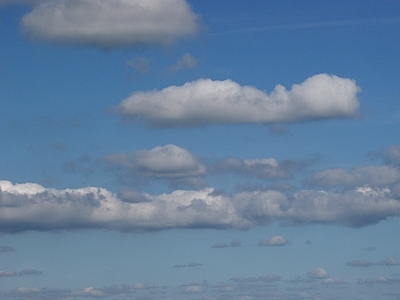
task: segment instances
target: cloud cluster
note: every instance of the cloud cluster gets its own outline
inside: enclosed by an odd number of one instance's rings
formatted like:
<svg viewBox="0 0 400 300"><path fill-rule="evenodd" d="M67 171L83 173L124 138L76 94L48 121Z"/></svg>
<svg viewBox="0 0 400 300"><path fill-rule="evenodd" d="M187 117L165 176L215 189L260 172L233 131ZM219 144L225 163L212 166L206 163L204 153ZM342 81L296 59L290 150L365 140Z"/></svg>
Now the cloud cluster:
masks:
<svg viewBox="0 0 400 300"><path fill-rule="evenodd" d="M380 189L366 186L340 192L303 190L289 196L274 190L245 192L230 195L217 193L211 188L199 190L176 190L169 194L153 195L138 193L135 197L140 197L146 201L122 201L118 196L103 188L91 187L61 190L45 188L35 183L13 184L8 181L0 181L0 232L16 232L30 230L47 230L70 229L101 228L125 231L157 230L172 228L232 228L247 229L255 226L266 225L276 220L291 224L306 224L318 222L328 224L336 224L354 227L361 227L376 223L391 217L400 216L400 201L392 198L389 188Z"/></svg>
<svg viewBox="0 0 400 300"><path fill-rule="evenodd" d="M241 86L237 83L230 80L216 81L209 79L199 79L195 81L186 83L181 86L171 86L161 90L143 92L139 91L126 98L115 108L115 112L127 119L143 119L148 125L156 127L180 127L201 126L220 123L275 123L292 122L321 119L354 117L360 105L356 94L361 90L352 79L338 77L334 75L319 74L306 79L302 84L294 84L290 91L281 85L277 85L269 95L265 92L250 86Z"/></svg>
<svg viewBox="0 0 400 300"><path fill-rule="evenodd" d="M195 35L199 28L199 17L193 13L189 4L184 0L100 0L96 1L86 0L51 0L38 3L33 10L24 16L21 22L22 32L32 40L46 41L58 44L67 44L97 47L106 49L146 45L170 45L178 39Z"/></svg>
<svg viewBox="0 0 400 300"><path fill-rule="evenodd" d="M110 169L116 172L119 179L124 183L136 183L128 181L132 179L137 182L142 182L149 179L160 179L166 181L172 186L176 187L181 185L193 188L202 188L206 186L204 178L207 174L212 174L235 173L242 176L271 180L288 179L293 177L294 172L299 172L306 168L312 162L308 161L301 161L287 160L279 162L275 158L253 159L240 159L232 157L213 162L208 159L201 158L193 154L185 149L169 143L168 145L156 147L149 150L143 150L132 153L117 153L106 155L103 159Z"/></svg>

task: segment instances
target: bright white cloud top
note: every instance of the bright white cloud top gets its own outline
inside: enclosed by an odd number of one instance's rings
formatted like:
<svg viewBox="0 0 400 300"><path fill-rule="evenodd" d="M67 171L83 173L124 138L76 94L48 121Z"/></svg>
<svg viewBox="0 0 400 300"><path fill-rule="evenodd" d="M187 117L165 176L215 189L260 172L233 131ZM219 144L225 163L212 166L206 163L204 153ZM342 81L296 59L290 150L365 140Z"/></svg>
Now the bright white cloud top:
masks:
<svg viewBox="0 0 400 300"><path fill-rule="evenodd" d="M29 13L24 16L21 22L23 33L33 40L46 41L58 44L66 44L99 47L108 49L112 48L149 45L170 45L180 38L194 36L199 28L199 17L194 14L189 4L184 0L100 0L96 1L86 0L63 0L59 1L42 1Z"/></svg>
<svg viewBox="0 0 400 300"><path fill-rule="evenodd" d="M310 120L336 118L346 118L356 116L359 105L357 94L360 90L354 80L326 74L319 74L306 79L302 84L294 84L290 91L281 85L277 85L269 95L265 92L250 86L241 86L232 80L216 81L209 79L201 79L178 86L171 86L159 91L136 92L121 102L116 108L116 112L127 118L141 118L151 126L168 126L172 127L199 126L220 123L273 123L294 122Z"/></svg>

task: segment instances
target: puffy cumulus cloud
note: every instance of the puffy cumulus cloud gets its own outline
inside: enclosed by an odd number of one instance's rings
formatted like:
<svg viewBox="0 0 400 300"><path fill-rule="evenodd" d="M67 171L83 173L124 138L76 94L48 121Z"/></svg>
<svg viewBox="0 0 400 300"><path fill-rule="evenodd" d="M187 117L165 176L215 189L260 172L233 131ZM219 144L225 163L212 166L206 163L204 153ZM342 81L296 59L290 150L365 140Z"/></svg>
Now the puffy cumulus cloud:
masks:
<svg viewBox="0 0 400 300"><path fill-rule="evenodd" d="M16 232L30 230L46 230L100 228L124 231L135 231L158 230L172 228L216 228L227 229L231 228L246 229L256 226L266 225L276 220L284 222L290 225L316 223L335 224L353 227L361 227L376 223L382 220L400 215L400 201L390 198L390 189L374 189L370 187L362 187L342 192L312 191L300 191L290 196L274 190L245 192L234 194L215 193L214 189L210 188L199 190L176 190L172 193L159 195L141 194L145 201L123 201L118 196L103 188L90 187L60 190L48 188L33 183L15 184L8 181L0 181L0 232ZM288 242L283 237L277 236L260 244L267 245L281 245Z"/></svg>
<svg viewBox="0 0 400 300"><path fill-rule="evenodd" d="M257 244L260 246L283 246L288 244L289 242L288 240L281 236L274 236L267 240L262 240Z"/></svg>
<svg viewBox="0 0 400 300"><path fill-rule="evenodd" d="M327 271L323 268L318 268L313 271L308 273L307 276L308 277L314 279L322 279L329 278L329 275Z"/></svg>
<svg viewBox="0 0 400 300"><path fill-rule="evenodd" d="M190 5L184 0L100 0L96 1L88 0L50 0L37 3L34 9L23 17L21 23L23 34L33 40L46 41L58 44L66 44L98 47L107 49L121 47L148 45L168 45L183 37L193 36L198 31L200 19L191 9Z"/></svg>
<svg viewBox="0 0 400 300"><path fill-rule="evenodd" d="M140 91L134 93L123 101L115 108L115 112L129 120L142 119L150 126L159 127L176 127L199 126L218 123L278 123L303 121L321 119L354 117L357 113L359 106L357 94L360 90L354 80L326 74L319 74L306 79L302 84L294 84L290 91L281 85L277 85L270 95L265 92L250 86L241 86L237 83L230 80L216 81L209 79L201 79L178 86L171 86L164 89L144 92Z"/></svg>
<svg viewBox="0 0 400 300"><path fill-rule="evenodd" d="M204 181L201 177L205 175L206 171L206 167L195 156L185 149L170 144L162 147L156 147L150 150L144 150L130 154L120 153L107 155L104 159L112 168L115 168L121 172L124 179L128 177L133 177L139 180L144 178L153 179L164 179L170 181L173 185L184 184L194 187L202 187L205 185Z"/></svg>
<svg viewBox="0 0 400 300"><path fill-rule="evenodd" d="M341 224L347 226L356 228L378 223L391 217L400 215L400 201L393 199L389 188L373 188L369 186L363 186L341 192L320 191L306 190L298 192L293 196L294 200L291 204L286 213L296 223L302 223L319 222L327 224Z"/></svg>
<svg viewBox="0 0 400 300"><path fill-rule="evenodd" d="M240 175L259 178L272 179L287 179L293 177L293 172L302 170L312 162L308 161L297 162L290 160L279 162L275 158L255 159L247 159L243 160L231 157L216 162L214 165L210 166L211 172L219 173L230 172L236 173Z"/></svg>
<svg viewBox="0 0 400 300"><path fill-rule="evenodd" d="M392 266L399 265L399 264L396 259L392 257L390 257L386 258L386 259L379 262L379 265L386 266Z"/></svg>
<svg viewBox="0 0 400 300"><path fill-rule="evenodd" d="M348 171L341 168L330 169L315 173L306 179L305 182L310 185L325 187L330 186L358 186L368 184L373 186L384 187L396 183L400 181L400 170L390 166L359 166Z"/></svg>

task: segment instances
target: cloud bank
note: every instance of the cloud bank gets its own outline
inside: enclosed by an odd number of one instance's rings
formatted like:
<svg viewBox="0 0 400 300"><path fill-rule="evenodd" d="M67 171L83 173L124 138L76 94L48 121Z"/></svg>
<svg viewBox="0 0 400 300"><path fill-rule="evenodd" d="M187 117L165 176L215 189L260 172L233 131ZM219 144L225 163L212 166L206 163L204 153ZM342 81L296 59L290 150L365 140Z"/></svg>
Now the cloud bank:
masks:
<svg viewBox="0 0 400 300"><path fill-rule="evenodd" d="M32 40L45 41L57 44L65 44L97 47L105 49L152 45L170 45L180 38L192 36L198 31L200 21L198 16L194 14L186 0L99 0L95 1L87 0L56 0L39 2L33 10L24 16L21 22L22 32Z"/></svg>
<svg viewBox="0 0 400 300"><path fill-rule="evenodd" d="M61 190L46 188L35 183L15 184L8 181L0 181L0 232L17 232L30 230L47 231L97 228L124 231L135 231L158 230L173 228L195 228L248 229L252 227L266 225L275 221L281 221L287 224L309 224L314 222L355 227L361 227L377 223L388 218L400 216L400 201L393 199L389 188L380 189L366 186L340 192L303 190L289 196L274 190L245 192L230 195L217 193L211 188L196 191L192 190L176 190L169 194L153 195L136 193L146 201L125 201L106 189L94 187Z"/></svg>
<svg viewBox="0 0 400 300"><path fill-rule="evenodd" d="M150 126L159 127L179 127L202 126L210 124L255 123L272 123L295 122L322 119L356 117L359 106L357 94L360 90L354 80L326 74L319 74L306 79L302 84L294 84L290 91L281 85L277 85L269 95L265 92L250 86L241 86L237 83L230 80L216 81L209 79L201 79L178 86L172 86L159 90L145 92L141 91L135 92L130 96L122 101L115 109L116 113L129 120L142 119Z"/></svg>

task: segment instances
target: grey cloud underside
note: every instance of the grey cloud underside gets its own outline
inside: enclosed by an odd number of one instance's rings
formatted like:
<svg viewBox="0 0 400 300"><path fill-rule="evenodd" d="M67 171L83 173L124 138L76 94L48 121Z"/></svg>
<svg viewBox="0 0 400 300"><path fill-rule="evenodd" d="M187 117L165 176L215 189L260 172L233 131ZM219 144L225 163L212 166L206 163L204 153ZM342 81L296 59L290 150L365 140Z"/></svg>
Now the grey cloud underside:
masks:
<svg viewBox="0 0 400 300"><path fill-rule="evenodd" d="M98 228L130 232L135 231L158 230L173 228L195 228L248 229L255 226L266 225L275 221L281 221L291 225L299 224L320 223L359 227L377 223L388 218L400 216L400 201L392 198L389 188L382 189L367 187L361 187L342 192L312 191L300 191L289 197L277 191L262 191L246 192L230 195L216 194L212 188L197 191L185 190L177 190L169 194L154 195L142 194L148 201L130 202L122 201L114 194L102 188L89 187L85 188L60 190L45 188L34 183L14 184L8 181L0 181L0 231L5 232L17 232L31 230L45 231Z"/></svg>
<svg viewBox="0 0 400 300"><path fill-rule="evenodd" d="M22 33L33 40L44 41L59 44L89 46L109 49L121 47L127 47L149 45L169 45L181 38L195 35L199 28L200 18L192 12L191 8L185 0L99 0L95 1L87 0L56 0L38 2L32 11L25 15L21 21Z"/></svg>
<svg viewBox="0 0 400 300"><path fill-rule="evenodd" d="M164 89L145 92L141 91L135 92L115 107L114 112L120 115L127 120L142 120L151 127L180 127L203 126L211 124L253 123L266 124L293 122L299 122L311 120L354 117L358 114L359 103L357 95L360 90L354 80L326 74L319 74L306 79L302 84L294 84L290 91L281 85L277 85L269 95L265 92L250 86L241 86L237 83L230 80L216 81L209 79L201 79L178 86L171 86Z"/></svg>

